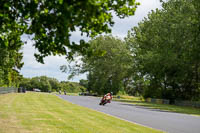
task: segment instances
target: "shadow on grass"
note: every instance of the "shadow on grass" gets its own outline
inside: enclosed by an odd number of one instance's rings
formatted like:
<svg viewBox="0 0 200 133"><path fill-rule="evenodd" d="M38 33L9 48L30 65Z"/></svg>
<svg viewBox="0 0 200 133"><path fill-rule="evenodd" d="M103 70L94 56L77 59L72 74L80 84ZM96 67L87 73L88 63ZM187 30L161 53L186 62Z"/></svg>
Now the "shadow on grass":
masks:
<svg viewBox="0 0 200 133"><path fill-rule="evenodd" d="M147 106L143 105L129 104L119 104L122 105L129 106L133 106L137 108L150 110L151 111L164 112L176 113L177 112L173 112L168 110L163 110L154 108L150 108L152 107L145 105Z"/></svg>
<svg viewBox="0 0 200 133"><path fill-rule="evenodd" d="M129 106L133 106L137 108L146 109L152 111L166 112L175 113L182 113L192 115L200 116L200 110L199 108L189 107L178 106L172 105L163 104L149 103L144 101L132 100L118 99L114 101L123 102L127 104L120 103L123 105Z"/></svg>
<svg viewBox="0 0 200 133"><path fill-rule="evenodd" d="M120 99L116 99L113 101L121 102L134 103L132 104L137 103L145 103L147 102L135 100L128 100Z"/></svg>

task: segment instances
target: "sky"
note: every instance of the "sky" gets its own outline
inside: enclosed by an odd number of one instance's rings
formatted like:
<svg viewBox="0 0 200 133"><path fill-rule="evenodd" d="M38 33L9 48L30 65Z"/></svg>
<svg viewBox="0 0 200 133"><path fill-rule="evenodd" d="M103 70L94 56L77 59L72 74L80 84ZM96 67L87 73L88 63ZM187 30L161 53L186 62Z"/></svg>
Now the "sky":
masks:
<svg viewBox="0 0 200 133"><path fill-rule="evenodd" d="M45 58L44 60L45 64L38 63L35 59L34 54L36 51L32 46L33 42L26 36L23 36L22 39L23 41L27 41L27 43L23 48L24 57L23 58L24 65L20 72L24 77L31 78L37 76L46 76L58 79L60 81L67 81L67 79L68 73L62 73L60 70L60 66L69 64L65 58L64 56L50 56ZM159 1L160 0L136 0L141 3L140 4L136 10L136 11L135 15L124 19L121 19L115 16L114 15L114 20L115 24L112 28L112 35L118 37L122 39L127 35L128 30L129 30L135 26L137 26L138 22L142 21L144 17L147 17L148 13L157 8L161 9L161 5ZM77 32L72 33L71 40L77 42L81 39L88 41L90 38L85 37L80 35L80 31L75 31ZM81 79L86 79L86 74L83 74L76 76L71 80L69 81L77 82Z"/></svg>

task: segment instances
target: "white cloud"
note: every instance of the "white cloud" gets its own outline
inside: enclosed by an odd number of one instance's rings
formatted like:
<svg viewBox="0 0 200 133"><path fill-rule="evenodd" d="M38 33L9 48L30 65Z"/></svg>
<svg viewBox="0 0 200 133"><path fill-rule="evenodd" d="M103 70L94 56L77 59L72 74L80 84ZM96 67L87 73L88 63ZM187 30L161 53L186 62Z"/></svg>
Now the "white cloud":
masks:
<svg viewBox="0 0 200 133"><path fill-rule="evenodd" d="M86 41L88 41L90 38L85 35L87 34L83 34L83 36L81 36L81 31L77 28L76 27L76 31L71 33L70 41L72 42L73 41L77 43L80 43L78 42L82 39Z"/></svg>
<svg viewBox="0 0 200 133"><path fill-rule="evenodd" d="M112 29L112 34L115 36L119 36L117 37L124 38L127 34L128 30L129 30L135 26L137 26L138 22L142 21L144 17L147 17L147 14L152 11L150 10L155 10L157 8L161 9L161 5L160 0L136 0L141 3L140 4L136 10L135 15L127 18L123 19L118 18L115 14L114 18L115 24L113 28Z"/></svg>
<svg viewBox="0 0 200 133"><path fill-rule="evenodd" d="M41 76L45 75L49 77L53 77L58 79L60 81L66 81L67 79L68 74L66 73L61 72L60 67L62 65L67 65L68 63L64 56L50 56L45 58L44 60L45 64L38 63L35 58L34 55L34 54L36 51L32 45L33 43L32 41L28 40L26 46L25 44L23 49L24 55L23 60L24 64L23 68L21 70L21 74L25 77L29 77L29 78L37 76ZM84 74L73 78L71 81L73 81L77 82L81 79L86 79L86 74ZM23 38L23 40L27 38L25 35Z"/></svg>
<svg viewBox="0 0 200 133"><path fill-rule="evenodd" d="M65 57L61 56L50 56L44 59L45 63L46 64L41 64L36 61L34 55L35 52L37 52L32 46L33 42L26 36L22 36L22 40L27 41L27 44L23 47L24 56L23 60L25 64L21 71L21 75L22 74L26 77L30 77L46 75L47 76L56 78L60 81L67 80L67 78L68 74L64 73L62 73L59 69L61 65L67 64ZM118 17L114 16L115 25L112 28L112 34L121 38L124 38L127 34L128 30L137 25L139 21L141 21L151 10L155 10L157 8L161 8L161 6L159 0L138 0L141 4L137 9L135 15L131 17L123 19L119 19ZM78 29L77 31L72 33L71 40L72 41L74 41L78 43L80 39L83 39L87 41L89 40L89 38L85 36L81 36L81 33ZM74 77L73 81L78 81L81 79L86 79L86 74L85 74Z"/></svg>

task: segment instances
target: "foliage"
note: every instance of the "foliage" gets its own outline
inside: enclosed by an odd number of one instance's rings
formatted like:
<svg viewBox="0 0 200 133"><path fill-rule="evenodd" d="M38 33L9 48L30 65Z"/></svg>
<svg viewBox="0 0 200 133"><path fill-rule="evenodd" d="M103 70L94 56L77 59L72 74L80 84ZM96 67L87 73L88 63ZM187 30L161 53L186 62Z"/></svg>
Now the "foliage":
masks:
<svg viewBox="0 0 200 133"><path fill-rule="evenodd" d="M29 78L25 78L23 77L19 84L19 87L22 87L27 89L28 90L32 90L32 88L31 79ZM36 88L36 87L35 86L35 88Z"/></svg>
<svg viewBox="0 0 200 133"><path fill-rule="evenodd" d="M48 81L52 79L45 76L41 76L41 77L25 78L24 77L22 81L21 81L19 86L27 89L28 90L32 91L34 88L40 89L41 91L46 92L51 91L53 86L51 86L50 81Z"/></svg>
<svg viewBox="0 0 200 133"><path fill-rule="evenodd" d="M70 93L85 92L86 90L87 89L78 83L76 82L61 82L61 88L62 90L67 92Z"/></svg>
<svg viewBox="0 0 200 133"><path fill-rule="evenodd" d="M55 91L59 89L60 88L61 88L60 82L56 79L54 78L47 77L52 90L53 91Z"/></svg>
<svg viewBox="0 0 200 133"><path fill-rule="evenodd" d="M67 59L71 59L73 54L77 51L84 53L88 45L82 40L80 40L80 44L75 44L75 42L70 42L71 33L77 31L75 30L80 30L82 35L85 34L90 37L94 37L98 34L111 32L110 26L114 25L112 12L115 12L118 17L123 18L129 16L134 15L136 8L139 3L136 3L135 0L69 0L71 1L63 0L8 0L2 0L0 7L0 42L3 47L16 49L22 46L24 44L20 41L20 37L24 34L31 35L35 47L40 53L35 53L35 57L39 62L43 63L43 58L49 55L67 55Z"/></svg>
<svg viewBox="0 0 200 133"><path fill-rule="evenodd" d="M32 91L34 89L32 88L37 88L41 90L43 92L57 91L61 90L63 91L65 90L67 92L74 92L72 93L82 92L86 90L86 88L82 86L78 83L74 82L67 82L63 81L59 82L57 79L45 76L41 76L39 77L27 78L23 78L23 80L21 81L19 86L27 89L28 90Z"/></svg>
<svg viewBox="0 0 200 133"><path fill-rule="evenodd" d="M0 78L0 86L12 86L17 87L18 85L18 81L21 80L22 76L19 74L19 70L21 69L23 65L22 60L23 56L21 52L18 51L21 49L15 50L1 47L3 46L1 44L0 46Z"/></svg>
<svg viewBox="0 0 200 133"><path fill-rule="evenodd" d="M96 92L99 94L103 94L107 92L111 92L111 91L115 94L122 88L126 87L127 85L126 79L128 79L130 74L131 66L131 54L125 42L117 38L110 36L100 36L90 41L89 42L90 45L89 50L93 51L94 55L95 56L83 56L81 59L83 63L83 64L77 67L71 67L75 69L72 72L72 74L84 73L87 72L88 74L87 81L83 82L84 81L79 81L87 86L88 91Z"/></svg>
<svg viewBox="0 0 200 133"><path fill-rule="evenodd" d="M200 98L200 85L199 87L200 79L199 80L200 72L200 33L199 6L199 2L195 1L185 0L171 0L162 3L163 9L159 10L153 11L143 21L139 23L138 27L134 27L131 33L129 32L127 39L131 45L133 51L135 55L134 60L135 67L137 70L137 74L139 78L135 81L140 81L143 87L143 95L146 97L164 98L173 100L176 99L192 100L196 100Z"/></svg>
<svg viewBox="0 0 200 133"><path fill-rule="evenodd" d="M86 87L84 88L88 88L88 80L81 79L79 82L80 85Z"/></svg>

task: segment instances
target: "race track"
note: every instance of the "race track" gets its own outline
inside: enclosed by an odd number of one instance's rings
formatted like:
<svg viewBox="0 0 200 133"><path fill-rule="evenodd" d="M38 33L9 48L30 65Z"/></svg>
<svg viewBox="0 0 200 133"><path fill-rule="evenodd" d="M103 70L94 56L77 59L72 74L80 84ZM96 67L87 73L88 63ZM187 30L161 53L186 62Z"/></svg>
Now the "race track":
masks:
<svg viewBox="0 0 200 133"><path fill-rule="evenodd" d="M164 111L159 110L155 109L148 109L144 107L126 103L112 101L112 103L101 106L99 104L100 98L84 96L74 96L58 95L59 97L72 103L99 111L116 117L130 121L136 123L149 127L161 130L166 132L173 133L200 133L200 117L183 114Z"/></svg>

